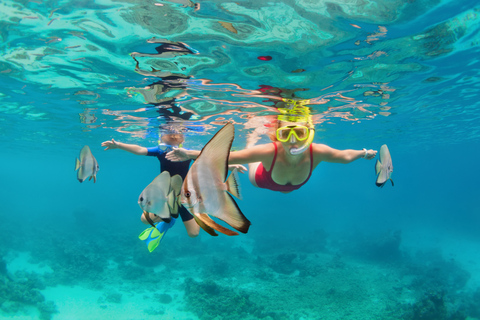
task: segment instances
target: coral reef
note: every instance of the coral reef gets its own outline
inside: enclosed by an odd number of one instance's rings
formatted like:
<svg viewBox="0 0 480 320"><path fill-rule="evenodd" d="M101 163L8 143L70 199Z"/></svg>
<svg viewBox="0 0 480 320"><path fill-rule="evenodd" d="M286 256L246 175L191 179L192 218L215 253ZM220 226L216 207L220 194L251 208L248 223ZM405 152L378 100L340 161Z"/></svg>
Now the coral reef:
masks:
<svg viewBox="0 0 480 320"><path fill-rule="evenodd" d="M0 308L4 313L14 315L26 305L36 307L40 314L38 319L45 320L50 320L51 318L57 311L56 304L52 301L46 301L44 295L39 291L45 288L45 286L41 280L36 274L20 272L18 272L13 276L8 276L5 274L0 275Z"/></svg>
<svg viewBox="0 0 480 320"><path fill-rule="evenodd" d="M251 299L249 294L243 290L235 290L229 287L220 286L215 281L210 281L198 282L188 277L185 281L185 299L188 306L200 319L230 319L234 320L253 319L272 319L287 320L288 316L272 311L267 311Z"/></svg>
<svg viewBox="0 0 480 320"><path fill-rule="evenodd" d="M415 320L465 320L466 316L464 312L457 310L452 311L447 308L445 300L445 292L432 292L424 295L424 297L415 303L412 308L411 315L408 319Z"/></svg>
<svg viewBox="0 0 480 320"><path fill-rule="evenodd" d="M365 259L377 262L398 262L402 257L402 252L400 248L401 242L401 231L396 230L377 234L372 233L370 234L354 234L342 244L342 251L349 255L356 256L361 259Z"/></svg>

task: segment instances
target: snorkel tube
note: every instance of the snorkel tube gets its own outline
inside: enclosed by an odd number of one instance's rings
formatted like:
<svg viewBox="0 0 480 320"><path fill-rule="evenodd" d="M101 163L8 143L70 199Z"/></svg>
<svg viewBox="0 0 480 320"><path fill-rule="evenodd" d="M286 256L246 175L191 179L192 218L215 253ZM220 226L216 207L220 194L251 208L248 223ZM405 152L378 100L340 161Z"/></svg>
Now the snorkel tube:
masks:
<svg viewBox="0 0 480 320"><path fill-rule="evenodd" d="M291 155L297 155L303 153L310 145L313 142L315 133L315 129L311 128L309 130L309 135L307 139L305 141L303 145L298 148L290 148L289 152L290 152Z"/></svg>

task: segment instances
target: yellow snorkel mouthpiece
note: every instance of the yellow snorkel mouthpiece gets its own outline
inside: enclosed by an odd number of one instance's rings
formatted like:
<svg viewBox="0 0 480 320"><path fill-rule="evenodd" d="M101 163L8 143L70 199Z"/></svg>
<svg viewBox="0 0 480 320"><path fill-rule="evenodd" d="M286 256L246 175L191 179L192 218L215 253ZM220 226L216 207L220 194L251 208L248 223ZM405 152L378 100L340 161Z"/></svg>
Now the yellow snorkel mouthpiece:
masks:
<svg viewBox="0 0 480 320"><path fill-rule="evenodd" d="M297 155L303 153L310 145L313 141L314 140L315 130L314 128L310 128L308 137L305 141L301 147L297 148L290 148L289 152L293 155Z"/></svg>

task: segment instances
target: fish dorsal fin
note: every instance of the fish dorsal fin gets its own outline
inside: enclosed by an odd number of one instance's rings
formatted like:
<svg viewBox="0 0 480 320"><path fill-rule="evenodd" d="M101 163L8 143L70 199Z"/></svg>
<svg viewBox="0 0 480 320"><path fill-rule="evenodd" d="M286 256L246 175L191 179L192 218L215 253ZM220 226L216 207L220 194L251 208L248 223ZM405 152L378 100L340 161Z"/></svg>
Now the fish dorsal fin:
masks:
<svg viewBox="0 0 480 320"><path fill-rule="evenodd" d="M390 157L390 153L388 148L386 144L382 145L380 149L380 153L379 157L382 162L383 162L384 157Z"/></svg>
<svg viewBox="0 0 480 320"><path fill-rule="evenodd" d="M226 182L227 191L238 199L243 199L241 198L240 187L238 181L238 177L237 170L236 167L230 174Z"/></svg>
<svg viewBox="0 0 480 320"><path fill-rule="evenodd" d="M170 185L170 174L168 171L164 171L156 177L151 183L150 185L155 185L157 188L161 186L168 186L169 188L166 192L167 195L169 193L171 188Z"/></svg>
<svg viewBox="0 0 480 320"><path fill-rule="evenodd" d="M80 159L83 159L84 157L92 155L91 151L88 145L86 145L81 149L80 154Z"/></svg>
<svg viewBox="0 0 480 320"><path fill-rule="evenodd" d="M219 171L223 176L221 177L223 182L225 182L228 172L228 160L229 154L234 137L234 126L232 123L228 123L221 129L220 129L204 147L201 152L196 161L198 163L206 162L208 166L213 166L219 169Z"/></svg>

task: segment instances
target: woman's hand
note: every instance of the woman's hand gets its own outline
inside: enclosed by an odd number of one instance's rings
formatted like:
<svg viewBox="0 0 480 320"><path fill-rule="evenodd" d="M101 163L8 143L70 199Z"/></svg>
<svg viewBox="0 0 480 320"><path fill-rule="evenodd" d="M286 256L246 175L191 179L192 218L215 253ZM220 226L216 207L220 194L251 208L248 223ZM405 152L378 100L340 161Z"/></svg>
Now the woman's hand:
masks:
<svg viewBox="0 0 480 320"><path fill-rule="evenodd" d="M182 148L173 148L173 150L167 153L165 157L168 160L173 162L177 162L190 160L190 157L189 157L186 149Z"/></svg>
<svg viewBox="0 0 480 320"><path fill-rule="evenodd" d="M236 170L240 173L244 173L247 172L247 168L244 166L239 164L235 164L233 165L229 165L228 168L229 171L234 171L232 170L238 169Z"/></svg>
<svg viewBox="0 0 480 320"><path fill-rule="evenodd" d="M113 139L110 141L106 141L101 144L101 146L106 147L104 150L115 149L119 148L118 147L117 142Z"/></svg>
<svg viewBox="0 0 480 320"><path fill-rule="evenodd" d="M366 150L366 153L364 157L365 159L370 160L376 157L377 151L375 150L369 149L371 150Z"/></svg>

